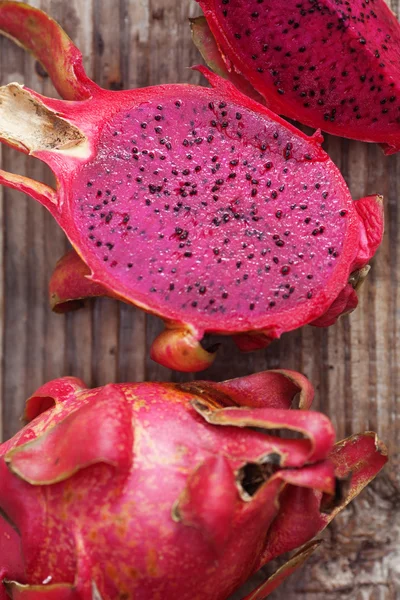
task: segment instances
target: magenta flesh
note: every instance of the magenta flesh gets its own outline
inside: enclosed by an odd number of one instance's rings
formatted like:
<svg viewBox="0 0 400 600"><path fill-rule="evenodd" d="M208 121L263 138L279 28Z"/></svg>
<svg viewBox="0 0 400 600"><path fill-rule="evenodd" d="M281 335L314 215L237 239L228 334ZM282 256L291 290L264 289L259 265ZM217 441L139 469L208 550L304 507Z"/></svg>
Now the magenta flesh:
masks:
<svg viewBox="0 0 400 600"><path fill-rule="evenodd" d="M138 293L151 298L152 305L159 310L168 305L179 310L182 317L215 329L223 315L223 328L234 326L239 316L247 313L246 321L250 327L259 316L281 312L309 302L314 293L323 289L330 278L341 253L348 224L349 212L344 210L340 184L320 149L306 140L297 139L281 125L269 120L260 129L260 119L252 112L238 105L217 100L216 94L209 95L214 99L206 104L168 99L161 104L154 101L120 114L106 126L100 138L96 158L85 166L71 193L80 200L73 205L73 218L82 233L82 243L114 276L124 280L126 286L134 286Z"/></svg>

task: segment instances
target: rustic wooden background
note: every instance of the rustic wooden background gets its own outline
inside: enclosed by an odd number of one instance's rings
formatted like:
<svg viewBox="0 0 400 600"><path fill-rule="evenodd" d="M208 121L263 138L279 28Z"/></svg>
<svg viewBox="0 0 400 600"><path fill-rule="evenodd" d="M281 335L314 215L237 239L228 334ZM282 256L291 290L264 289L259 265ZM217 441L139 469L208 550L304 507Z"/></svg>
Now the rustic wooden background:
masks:
<svg viewBox="0 0 400 600"><path fill-rule="evenodd" d="M286 335L267 350L249 355L240 354L229 340L225 340L214 366L202 375L212 379L224 379L278 366L303 371L313 382L317 391L315 407L331 416L340 438L367 429L375 429L390 448L391 463L368 490L342 514L324 535L325 543L302 571L293 576L270 598L292 600L393 600L400 598L400 456L397 449L400 443L399 393L400 389L400 209L400 156L384 157L377 146L331 138L326 139L326 148L343 173L355 198L377 192L386 196L386 235L362 292L358 310L327 331L309 327ZM20 426L19 418L26 398L45 381L67 374L82 377L91 387L113 381L142 380L185 380L191 377L169 371L149 360L149 345L161 328L158 320L130 307L111 300L99 300L78 312L62 316L51 314L47 302L47 283L56 260L67 248L66 238L45 210L21 194L0 188L0 275L1 429L4 438L11 436ZM30 4L42 8L59 21L84 54L86 69L98 84L111 89L130 88L168 82L200 82L200 76L187 68L201 60L190 39L188 18L201 13L193 0L30 0ZM33 59L3 37L0 41L0 80L2 84L12 81L22 82L44 94L53 95L54 91L48 79ZM8 170L51 182L51 175L40 163L8 149L3 149L3 167ZM400 11L400 0L392 0L392 9Z"/></svg>

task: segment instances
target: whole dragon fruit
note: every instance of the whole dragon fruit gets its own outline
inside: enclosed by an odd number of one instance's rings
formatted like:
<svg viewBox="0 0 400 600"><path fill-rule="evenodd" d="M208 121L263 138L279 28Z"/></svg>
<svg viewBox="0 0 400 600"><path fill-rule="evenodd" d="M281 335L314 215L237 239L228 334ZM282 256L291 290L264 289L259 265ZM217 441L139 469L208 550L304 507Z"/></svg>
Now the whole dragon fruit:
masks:
<svg viewBox="0 0 400 600"><path fill-rule="evenodd" d="M383 225L381 197L373 196L353 202L340 174L320 145L321 137L318 133L310 138L261 105L241 94L233 85L199 66L213 87L169 85L113 93L100 88L84 74L81 54L57 24L42 12L22 3L0 2L0 30L33 52L42 62L64 100L48 99L15 83L0 88L0 140L49 164L57 178L57 190L22 176L0 171L0 183L31 195L51 212L77 251L61 260L51 284L52 304L60 310L83 297L104 294L129 302L163 318L167 328L152 345L152 357L166 366L185 371L201 370L210 364L215 356L200 343L206 332L232 335L243 350L264 347L281 333L309 323L321 326L333 323L340 314L353 309L357 303L355 289L366 273L365 267L381 240Z"/></svg>
<svg viewBox="0 0 400 600"><path fill-rule="evenodd" d="M39 389L27 402L25 417L31 422L0 449L0 599L53 600L177 600L224 600L263 564L283 553L302 546L301 551L246 599L262 600L307 558L319 542L309 542L377 473L387 461L386 450L373 433L359 434L334 445L334 429L323 414L309 411L314 389L305 377L294 372L274 370L219 383L200 381L186 384L154 383L114 384L90 390L78 379L67 377L50 382ZM297 432L297 437L285 437L286 431ZM299 409L290 409L296 395Z"/></svg>
<svg viewBox="0 0 400 600"><path fill-rule="evenodd" d="M400 87L399 80L400 24L383 0L283 0L197 0L202 8L207 21L201 17L192 21L193 39L208 64L217 72L232 80L244 92L263 97L269 108L278 113L333 134L364 141L381 143L386 155L400 150Z"/></svg>

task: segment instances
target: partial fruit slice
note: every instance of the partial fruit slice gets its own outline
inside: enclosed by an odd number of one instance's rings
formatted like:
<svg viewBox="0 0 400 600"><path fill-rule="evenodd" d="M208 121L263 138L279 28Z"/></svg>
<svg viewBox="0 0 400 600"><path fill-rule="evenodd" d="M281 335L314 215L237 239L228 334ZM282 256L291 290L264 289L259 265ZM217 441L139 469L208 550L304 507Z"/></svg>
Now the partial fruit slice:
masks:
<svg viewBox="0 0 400 600"><path fill-rule="evenodd" d="M400 25L384 0L354 0L347 2L332 0L261 0L198 0L209 25L201 18L192 21L193 39L208 64L229 78L245 92L252 88L265 99L266 104L275 112L336 135L364 141L381 143L387 155L400 150L400 65L399 61Z"/></svg>
<svg viewBox="0 0 400 600"><path fill-rule="evenodd" d="M167 329L154 343L151 357L168 367L185 371L202 370L212 362L216 353L205 350L200 342L207 332L233 335L242 349L262 348L282 333L321 319L329 310L329 324L358 302L354 293L342 296L351 275L369 262L381 239L383 228L382 200L378 195L353 202L343 178L322 148L319 132L310 138L258 103L241 94L233 85L199 66L213 87L170 85L116 93L102 90L83 74L79 51L51 19L36 9L19 3L0 2L0 29L28 47L45 63L59 92L72 101L48 99L15 83L0 89L0 140L45 162L53 169L58 181L57 190L18 175L0 172L0 183L27 192L47 208L67 234L76 252L60 261L50 286L52 307L61 312L86 296L110 295L140 307L164 319ZM49 63L43 42L49 35L64 53L62 59Z"/></svg>

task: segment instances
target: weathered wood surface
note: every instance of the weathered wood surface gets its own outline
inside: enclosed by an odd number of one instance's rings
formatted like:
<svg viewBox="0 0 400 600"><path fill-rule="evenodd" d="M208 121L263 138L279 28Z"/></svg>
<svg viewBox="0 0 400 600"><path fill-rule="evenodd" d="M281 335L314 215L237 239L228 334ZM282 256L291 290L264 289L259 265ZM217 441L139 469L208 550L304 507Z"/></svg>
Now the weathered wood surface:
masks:
<svg viewBox="0 0 400 600"><path fill-rule="evenodd" d="M249 355L241 354L226 340L215 364L204 376L221 379L279 366L300 370L310 377L317 389L316 407L330 415L340 438L365 429L376 429L389 446L391 463L372 485L324 534L325 543L302 571L294 576L270 598L293 600L394 600L400 597L400 457L397 449L400 442L399 394L400 390L400 290L399 280L400 228L400 156L384 157L377 146L327 138L326 147L346 178L354 197L376 192L383 194L386 200L386 235L367 282L362 291L358 310L327 331L309 327L286 335L267 350ZM64 235L44 209L19 193L0 189L0 267L1 404L2 433L5 439L17 431L24 401L35 388L50 379L69 374L81 377L92 386L114 381L137 380L181 380L191 377L168 371L149 360L149 345L162 326L158 320L128 306L109 300L100 300L81 311L63 316L51 314L47 304L47 283L56 260L67 247ZM40 7L59 21L83 52L88 73L102 86L115 89L169 82L200 82L200 76L187 68L201 60L191 42L187 18L200 13L194 0L68 0L31 0L30 4ZM0 39L0 78L2 84L17 80L45 94L54 94L48 78L42 76L33 59L6 39ZM3 149L3 167L51 182L51 175L40 163L8 149ZM400 0L392 0L392 9L400 11Z"/></svg>

